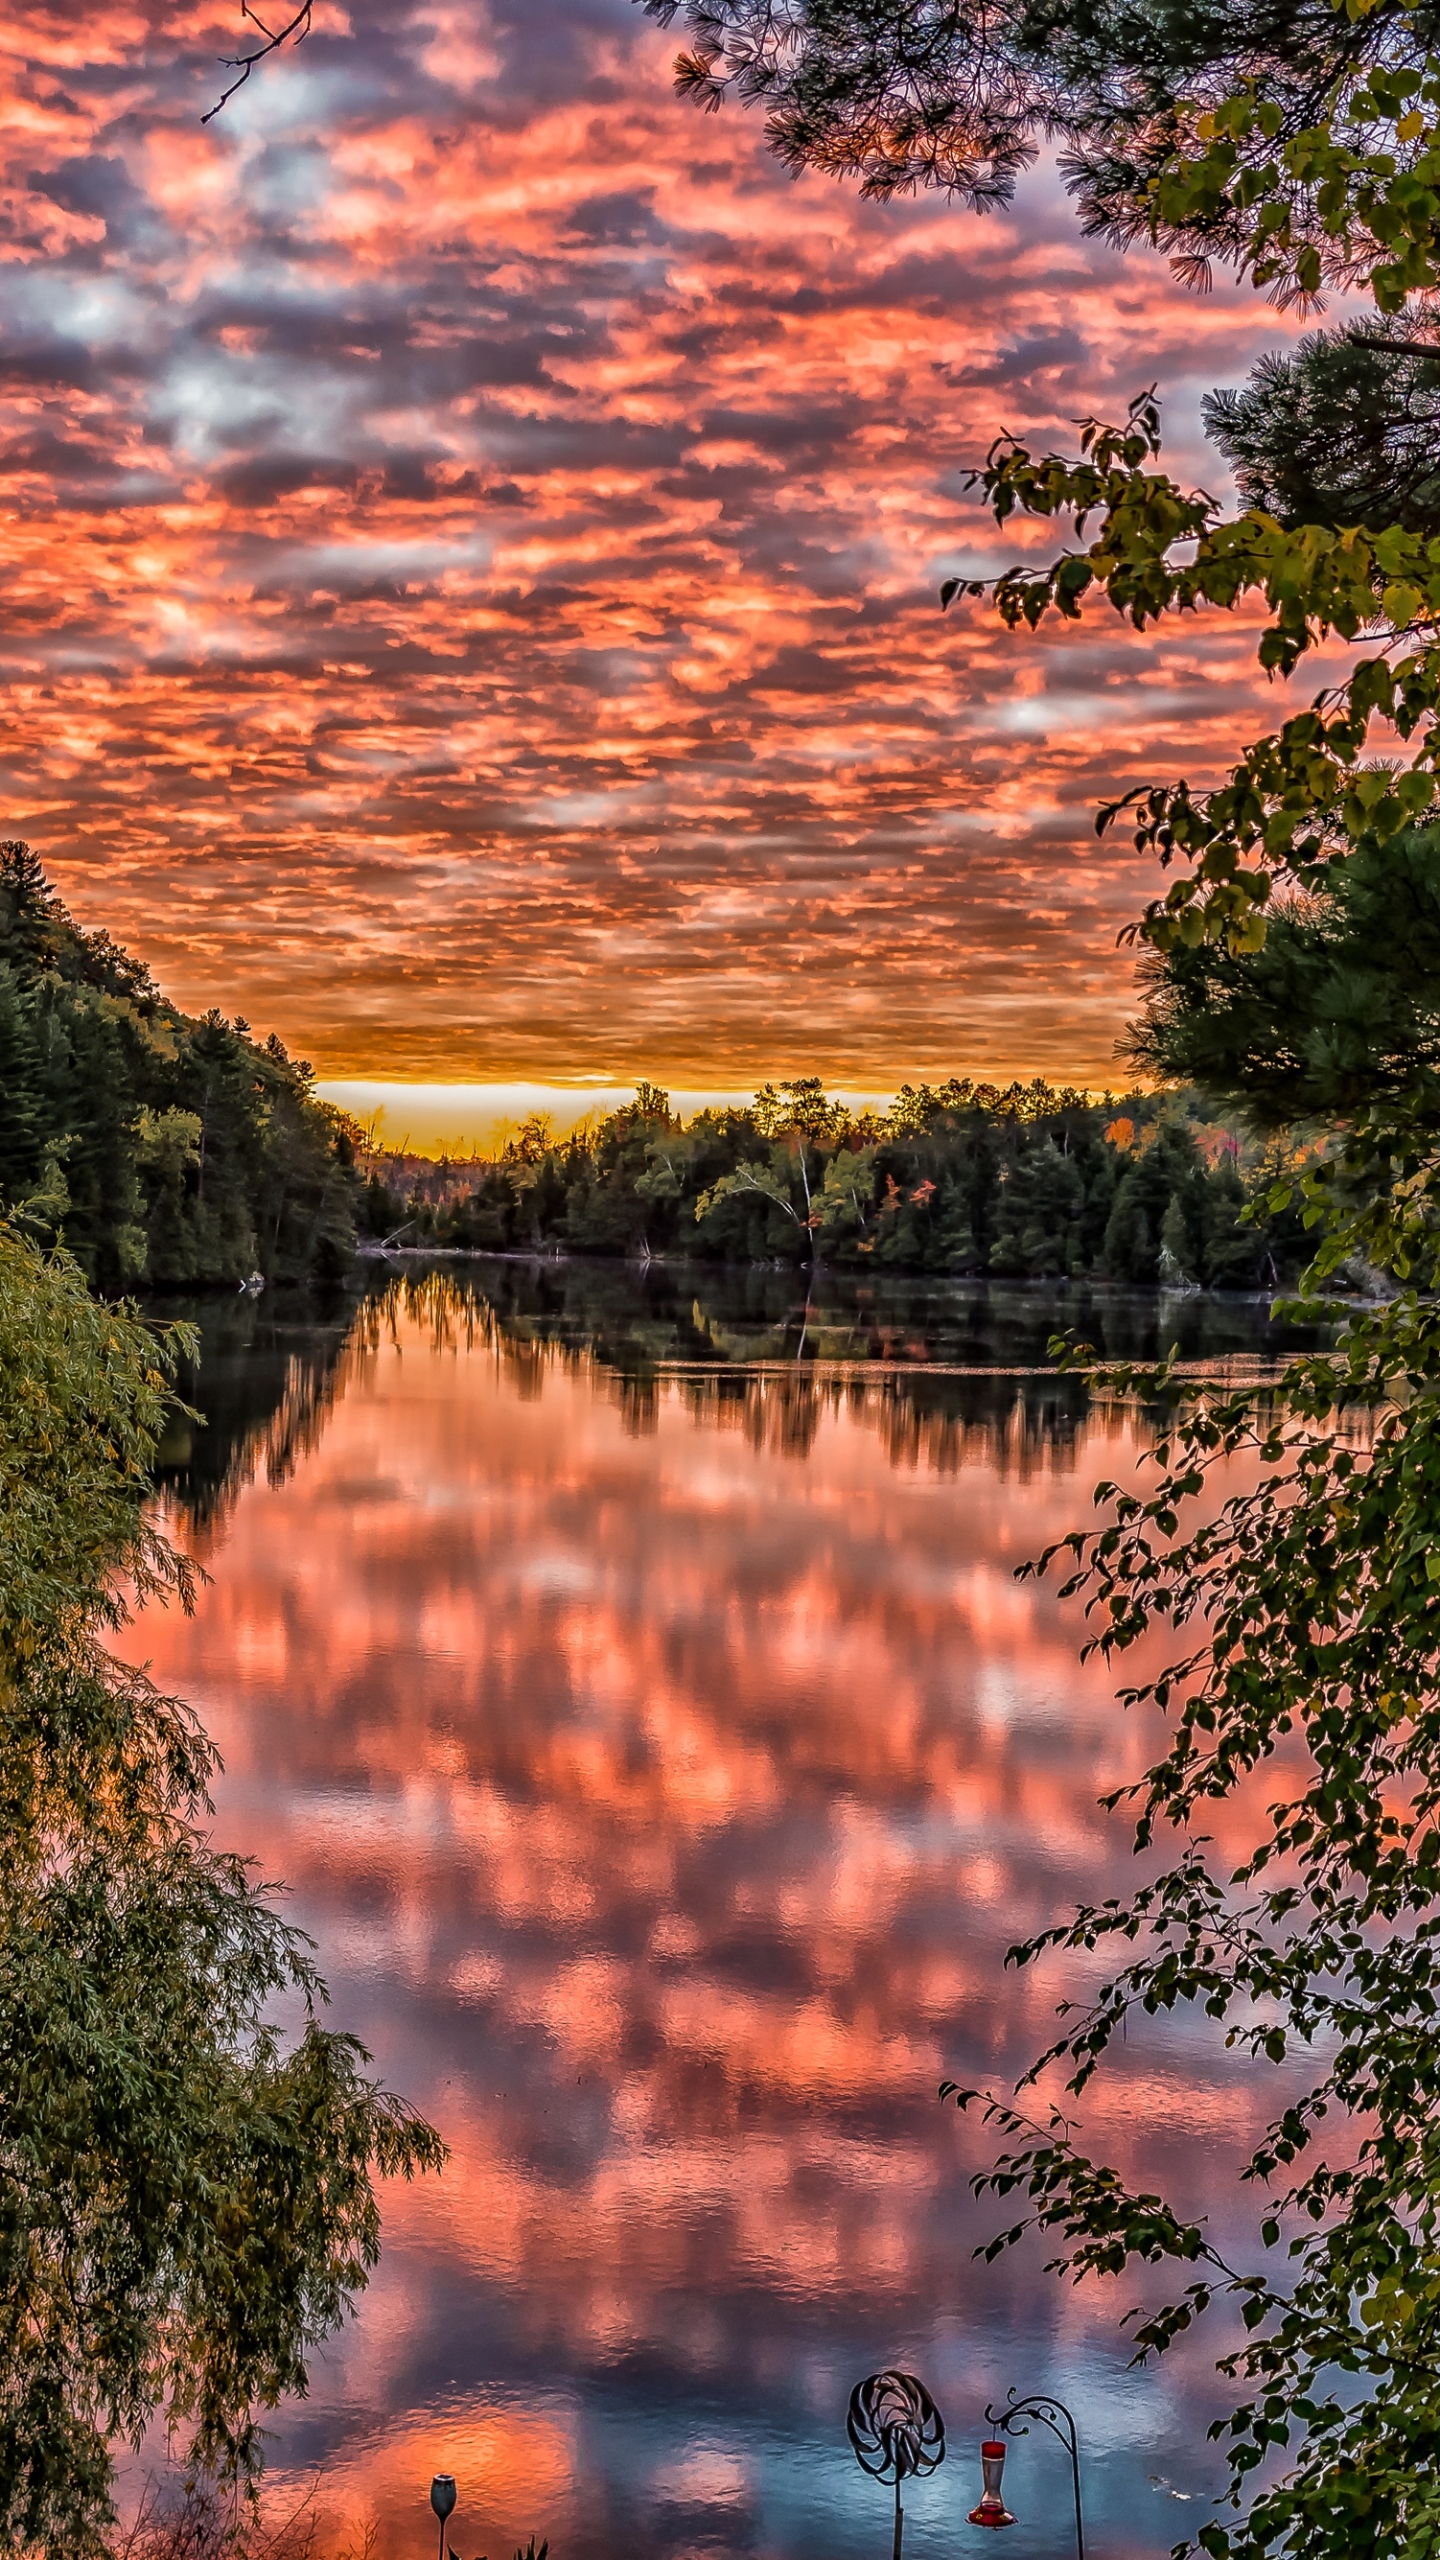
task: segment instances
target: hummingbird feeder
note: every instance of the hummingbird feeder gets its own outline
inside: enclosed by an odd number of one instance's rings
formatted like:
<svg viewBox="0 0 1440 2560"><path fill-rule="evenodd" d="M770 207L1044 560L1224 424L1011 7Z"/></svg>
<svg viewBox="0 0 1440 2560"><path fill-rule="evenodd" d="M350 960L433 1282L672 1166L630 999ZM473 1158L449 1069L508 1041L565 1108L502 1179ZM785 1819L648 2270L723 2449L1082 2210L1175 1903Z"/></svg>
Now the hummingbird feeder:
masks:
<svg viewBox="0 0 1440 2560"><path fill-rule="evenodd" d="M1005 2504L1002 2491L1002 2479L1007 2448L1003 2440L997 2438L984 2441L980 2447L983 2478L983 2493L979 2505L969 2513L969 2521L975 2525L997 2529L1013 2524L1016 2520Z"/></svg>

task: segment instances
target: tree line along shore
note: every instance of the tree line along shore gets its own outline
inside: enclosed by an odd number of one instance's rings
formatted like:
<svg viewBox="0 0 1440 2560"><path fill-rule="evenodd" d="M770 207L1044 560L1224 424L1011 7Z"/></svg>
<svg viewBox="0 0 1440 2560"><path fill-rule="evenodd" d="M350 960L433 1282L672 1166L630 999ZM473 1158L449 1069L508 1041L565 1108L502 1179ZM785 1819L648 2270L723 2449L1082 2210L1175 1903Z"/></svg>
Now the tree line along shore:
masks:
<svg viewBox="0 0 1440 2560"><path fill-rule="evenodd" d="M1279 1139L1259 1147L1207 1118L1189 1091L1095 1097L1040 1081L1003 1088L966 1079L900 1091L888 1112L855 1112L810 1077L762 1087L750 1107L702 1110L683 1123L659 1088L642 1083L633 1102L560 1140L534 1118L487 1159L445 1163L399 1154L371 1161L360 1215L364 1236L401 1248L693 1257L720 1263L813 1262L961 1277L1112 1279L1132 1285L1251 1290L1287 1284L1307 1258L1299 1211L1268 1212L1269 1193L1299 1151Z"/></svg>
<svg viewBox="0 0 1440 2560"><path fill-rule="evenodd" d="M561 1138L533 1118L488 1156L461 1161L375 1151L356 1122L316 1095L311 1066L216 1011L194 1019L165 999L144 963L72 919L28 847L0 847L0 1206L37 1200L92 1284L107 1292L338 1279L363 1243L464 1251L689 1256L718 1263L814 1262L955 1276L1093 1277L1133 1284L1250 1290L1287 1284L1306 1259L1299 1210L1270 1213L1265 1203L1297 1152L1279 1136L1259 1145L1209 1117L1192 1088L1096 1097L1039 1080L1004 1088L967 1079L900 1090L888 1112L854 1111L809 1076L762 1088L748 1108L704 1109L683 1123L660 1088L642 1082L632 1102Z"/></svg>

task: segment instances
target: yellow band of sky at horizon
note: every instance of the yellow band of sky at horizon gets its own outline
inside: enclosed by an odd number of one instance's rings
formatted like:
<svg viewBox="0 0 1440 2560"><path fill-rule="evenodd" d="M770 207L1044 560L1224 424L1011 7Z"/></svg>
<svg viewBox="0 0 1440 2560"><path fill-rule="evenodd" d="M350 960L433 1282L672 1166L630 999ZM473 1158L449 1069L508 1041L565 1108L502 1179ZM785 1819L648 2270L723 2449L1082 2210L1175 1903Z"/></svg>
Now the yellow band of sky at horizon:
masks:
<svg viewBox="0 0 1440 2560"><path fill-rule="evenodd" d="M365 1079L321 1079L316 1088L322 1098L351 1113L381 1146L427 1154L466 1154L502 1141L532 1115L545 1114L557 1136L565 1136L587 1120L613 1111L634 1098L636 1082L589 1086L566 1086L528 1082L426 1083ZM671 1089L671 1108L686 1120L703 1107L745 1106L753 1099L754 1087L739 1089ZM893 1097L891 1092L838 1090L845 1101L885 1108Z"/></svg>
<svg viewBox="0 0 1440 2560"><path fill-rule="evenodd" d="M315 1088L322 1098L352 1114L379 1147L428 1155L469 1155L501 1143L533 1115L545 1115L556 1137L564 1137L589 1120L613 1111L635 1098L636 1082L585 1086L527 1082L415 1082L373 1079L320 1079ZM702 1107L746 1107L754 1099L754 1086L742 1088L669 1088L670 1108L687 1122ZM826 1084L828 1092L854 1106L887 1110L902 1079L884 1090Z"/></svg>

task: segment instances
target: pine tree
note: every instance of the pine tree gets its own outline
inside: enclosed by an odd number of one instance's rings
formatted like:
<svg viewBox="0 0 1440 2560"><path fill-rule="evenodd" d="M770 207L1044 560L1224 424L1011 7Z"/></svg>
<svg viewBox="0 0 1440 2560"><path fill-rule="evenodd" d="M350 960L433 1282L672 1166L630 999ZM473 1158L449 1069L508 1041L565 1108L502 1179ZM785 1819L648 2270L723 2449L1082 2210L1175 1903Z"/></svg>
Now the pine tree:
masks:
<svg viewBox="0 0 1440 2560"><path fill-rule="evenodd" d="M45 1154L46 1124L40 1074L41 1061L31 1005L21 991L15 970L0 964L0 1203L14 1205L33 1191L39 1179Z"/></svg>

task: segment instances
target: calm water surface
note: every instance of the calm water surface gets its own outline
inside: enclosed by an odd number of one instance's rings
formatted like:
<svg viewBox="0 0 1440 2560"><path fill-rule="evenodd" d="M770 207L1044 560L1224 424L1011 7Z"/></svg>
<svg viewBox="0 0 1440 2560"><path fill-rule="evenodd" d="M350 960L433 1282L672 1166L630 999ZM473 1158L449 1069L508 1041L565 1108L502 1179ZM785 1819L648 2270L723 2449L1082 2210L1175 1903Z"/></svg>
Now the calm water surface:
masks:
<svg viewBox="0 0 1440 2560"><path fill-rule="evenodd" d="M158 1675L199 1704L226 1757L217 1832L288 1884L346 2025L452 2146L445 2176L387 2195L385 2258L354 2325L316 2361L310 2398L276 2417L272 2466L287 2486L323 2463L325 2511L395 2550L427 2551L429 2475L458 2475L454 2546L466 2559L547 2532L556 2556L886 2553L887 2495L857 2473L843 2431L851 2383L890 2362L922 2374L949 2422L951 2459L907 2500L913 2560L970 2547L984 2406L1012 2385L1060 2391L1080 2417L1094 2553L1160 2553L1203 2520L1216 2474L1204 2424L1225 2401L1206 2354L1131 2373L1119 2320L1139 2288L1069 2290L1029 2247L989 2270L971 2255L1001 2216L967 2191L986 2138L935 2100L942 2076L1002 2086L1049 2037L1056 2000L1085 1986L1061 1965L1005 1971L1012 1940L1128 1880L1128 1829L1095 1800L1143 1766L1147 1733L1076 1660L1077 1618L1013 1568L1086 1512L1091 1480L1135 1466L1146 1425L1043 1369L1053 1324L1075 1323L1106 1350L1252 1360L1276 1350L1262 1307L969 1289L943 1296L794 1280L478 1263L378 1279L360 1304L210 1306L195 1394L209 1425L168 1449L171 1501L211 1578L192 1622L150 1614L140 1640ZM1135 2044L1084 2107L1086 2138L1227 2226L1235 2151L1276 2091L1181 2021ZM1010 2458L1011 2560L1066 2551L1067 2483L1057 2447L1030 2438Z"/></svg>

